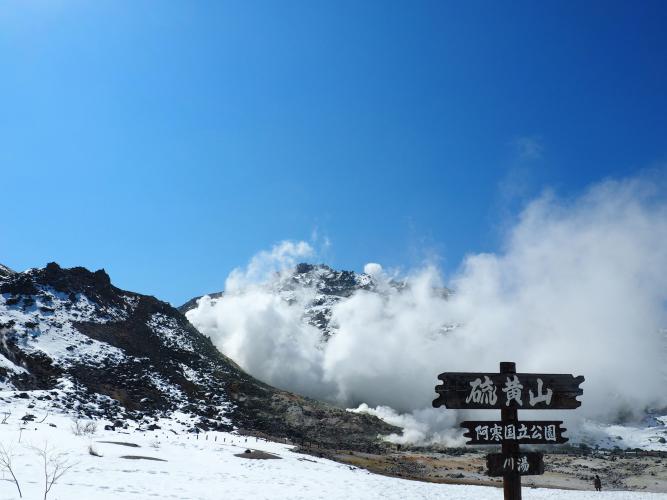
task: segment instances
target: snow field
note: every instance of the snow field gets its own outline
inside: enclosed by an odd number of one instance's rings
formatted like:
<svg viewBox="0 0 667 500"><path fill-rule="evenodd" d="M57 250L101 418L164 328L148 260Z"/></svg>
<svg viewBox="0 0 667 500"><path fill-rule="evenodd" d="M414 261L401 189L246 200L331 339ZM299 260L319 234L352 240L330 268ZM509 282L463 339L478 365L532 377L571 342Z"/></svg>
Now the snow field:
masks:
<svg viewBox="0 0 667 500"><path fill-rule="evenodd" d="M127 499L134 500L158 498L192 500L237 499L325 499L329 500L372 499L502 500L502 490L497 488L424 483L382 476L331 461L294 453L291 446L228 433L214 432L196 435L182 432L182 427L167 419L158 422L162 429L151 431L104 431L100 421L95 436L75 436L72 430L72 419L65 415L49 415L43 423L31 422L20 425L21 410L15 407L7 423L0 425L0 441L6 450L12 450L14 471L20 483L24 499L40 499L43 495L43 464L31 446L42 447L47 443L50 449L62 453L73 466L53 487L47 498L63 500L82 499L110 500ZM523 497L527 500L667 499L667 495L659 494L620 492L586 492L542 489L524 489ZM247 448L260 450L280 456L281 460L252 460L235 457ZM19 499L14 483L0 480L0 499ZM125 455L159 458L166 462L120 458ZM99 441L116 441L136 444L140 447L128 447ZM89 453L90 446L102 456L97 458ZM40 420L44 414L32 410ZM171 432L178 427L179 435Z"/></svg>

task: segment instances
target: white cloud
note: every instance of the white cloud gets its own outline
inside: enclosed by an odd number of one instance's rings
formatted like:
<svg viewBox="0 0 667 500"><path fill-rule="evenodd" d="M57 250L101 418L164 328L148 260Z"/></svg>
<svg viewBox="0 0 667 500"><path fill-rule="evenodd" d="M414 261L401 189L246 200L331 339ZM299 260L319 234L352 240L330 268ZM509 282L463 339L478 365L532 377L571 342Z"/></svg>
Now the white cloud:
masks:
<svg viewBox="0 0 667 500"><path fill-rule="evenodd" d="M283 272L294 267L297 263L314 255L314 249L309 243L302 241L298 242L286 240L273 246L270 251L261 251L253 257L245 269L237 268L231 272L225 283L225 291L233 292L242 290L247 287L265 282L277 273Z"/></svg>
<svg viewBox="0 0 667 500"><path fill-rule="evenodd" d="M383 269L381 265L377 263L367 263L364 267L364 268L363 272L371 276L376 276L380 275L383 271Z"/></svg>

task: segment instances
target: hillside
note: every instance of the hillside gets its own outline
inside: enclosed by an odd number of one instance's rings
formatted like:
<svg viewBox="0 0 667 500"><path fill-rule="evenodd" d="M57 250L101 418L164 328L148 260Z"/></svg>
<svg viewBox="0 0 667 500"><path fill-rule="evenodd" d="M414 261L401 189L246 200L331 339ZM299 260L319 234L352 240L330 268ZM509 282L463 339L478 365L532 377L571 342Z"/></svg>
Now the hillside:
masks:
<svg viewBox="0 0 667 500"><path fill-rule="evenodd" d="M92 271L79 267L64 269L51 262L45 268L16 273L4 267L0 268L0 379L3 389L15 391L15 397L31 398L31 391L41 390L40 399L49 399L54 411L75 412L90 417L122 422L132 420L149 429L156 418L190 416L181 420L201 430L238 430L315 443L330 447L365 449L376 446L378 436L396 429L371 416L354 414L339 408L276 389L253 378L215 348L209 339L198 332L177 309L153 297L122 290L114 286L104 270Z"/></svg>

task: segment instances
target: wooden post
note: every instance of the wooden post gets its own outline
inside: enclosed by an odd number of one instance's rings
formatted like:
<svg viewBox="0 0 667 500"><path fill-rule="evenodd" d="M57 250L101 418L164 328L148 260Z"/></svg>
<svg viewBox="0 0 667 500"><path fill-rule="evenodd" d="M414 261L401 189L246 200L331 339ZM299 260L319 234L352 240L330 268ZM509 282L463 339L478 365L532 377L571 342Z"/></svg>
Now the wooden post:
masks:
<svg viewBox="0 0 667 500"><path fill-rule="evenodd" d="M504 496L504 500L521 500L521 476L516 470L511 473L505 474L503 478ZM511 422L516 423L518 420L518 412L515 406L511 408L505 408L501 409L501 421L509 423ZM517 456L519 452L519 445L515 443L504 442L502 445L502 452L504 456ZM509 375L516 374L516 366L514 362L500 362L500 373Z"/></svg>

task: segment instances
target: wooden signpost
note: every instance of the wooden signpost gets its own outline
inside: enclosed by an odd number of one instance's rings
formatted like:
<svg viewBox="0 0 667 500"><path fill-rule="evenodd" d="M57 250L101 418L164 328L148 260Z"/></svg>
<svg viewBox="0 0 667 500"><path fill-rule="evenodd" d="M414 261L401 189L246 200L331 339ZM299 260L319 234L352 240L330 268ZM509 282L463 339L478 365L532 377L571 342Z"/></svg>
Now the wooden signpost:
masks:
<svg viewBox="0 0 667 500"><path fill-rule="evenodd" d="M437 376L443 383L435 388L438 396L433 402L434 407L446 406L451 409L501 409L501 421L467 421L460 424L468 431L463 435L470 439L466 444L479 445L502 445L502 453L487 454L487 467L489 476L503 476L504 500L521 500L521 475L538 475L544 472L543 454L539 453L521 453L519 444L562 444L569 440L562 434L567 430L561 427L562 421L518 421L518 409L549 410L576 409L582 404L576 398L584 393L579 386L584 380L583 376L556 374L517 374L514 362L500 362L500 373L489 374L477 373L445 372Z"/></svg>

